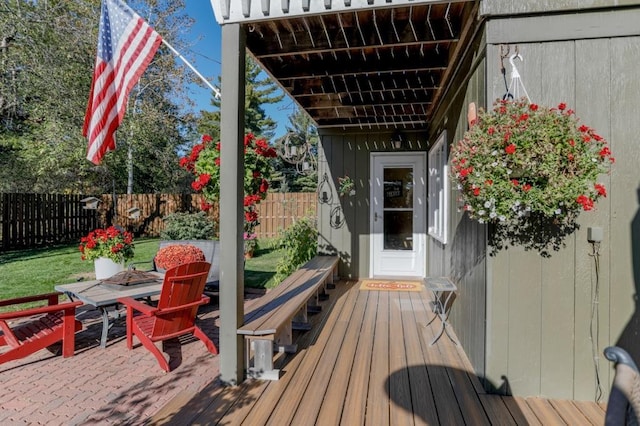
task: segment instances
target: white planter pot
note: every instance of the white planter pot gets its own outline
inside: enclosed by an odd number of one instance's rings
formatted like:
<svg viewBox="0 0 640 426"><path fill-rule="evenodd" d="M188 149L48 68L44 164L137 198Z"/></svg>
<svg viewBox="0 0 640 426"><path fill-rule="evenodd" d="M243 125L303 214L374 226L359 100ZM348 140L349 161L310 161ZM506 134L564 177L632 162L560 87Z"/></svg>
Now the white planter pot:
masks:
<svg viewBox="0 0 640 426"><path fill-rule="evenodd" d="M125 270L124 261L120 263L116 263L110 259L106 258L99 258L94 260L94 266L97 280L109 278L118 273Z"/></svg>

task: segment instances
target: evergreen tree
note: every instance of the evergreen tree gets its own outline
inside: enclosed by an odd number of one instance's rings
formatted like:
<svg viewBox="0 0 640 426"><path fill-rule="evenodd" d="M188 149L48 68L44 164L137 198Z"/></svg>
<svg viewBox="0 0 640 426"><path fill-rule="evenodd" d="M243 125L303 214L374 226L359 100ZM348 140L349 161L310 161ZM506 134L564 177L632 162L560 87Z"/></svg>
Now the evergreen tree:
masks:
<svg viewBox="0 0 640 426"><path fill-rule="evenodd" d="M262 73L262 68L248 55L246 59L245 86L245 132L250 132L257 136L268 140L273 138L277 123L267 115L263 105L278 103L283 99L284 95L276 84L269 77ZM210 103L217 109L212 112L202 111L197 127L200 134L208 134L215 140L219 140L220 130L220 104L221 100L214 97Z"/></svg>

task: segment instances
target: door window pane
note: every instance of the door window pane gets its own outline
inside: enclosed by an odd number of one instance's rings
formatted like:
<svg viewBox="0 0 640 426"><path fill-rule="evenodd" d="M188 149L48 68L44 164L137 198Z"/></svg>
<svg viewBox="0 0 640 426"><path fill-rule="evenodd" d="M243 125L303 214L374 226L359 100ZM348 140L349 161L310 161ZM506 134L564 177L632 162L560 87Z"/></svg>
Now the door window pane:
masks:
<svg viewBox="0 0 640 426"><path fill-rule="evenodd" d="M390 167L384 169L384 223L384 250L413 250L413 169L410 167Z"/></svg>

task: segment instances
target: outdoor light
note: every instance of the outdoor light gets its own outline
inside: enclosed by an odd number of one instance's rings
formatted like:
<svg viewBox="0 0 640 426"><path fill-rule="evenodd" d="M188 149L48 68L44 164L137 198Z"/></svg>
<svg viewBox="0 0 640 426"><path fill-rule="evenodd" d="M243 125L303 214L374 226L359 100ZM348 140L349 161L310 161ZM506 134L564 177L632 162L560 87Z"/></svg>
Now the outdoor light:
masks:
<svg viewBox="0 0 640 426"><path fill-rule="evenodd" d="M321 204L330 204L333 200L333 194L331 185L329 182L329 178L326 172L325 172L321 181L317 188L318 199Z"/></svg>
<svg viewBox="0 0 640 426"><path fill-rule="evenodd" d="M404 138L402 134L398 131L394 133L394 134L391 141L393 148L397 150L401 149L403 146Z"/></svg>
<svg viewBox="0 0 640 426"><path fill-rule="evenodd" d="M279 157L284 161L295 166L296 172L300 174L311 173L315 170L316 163L315 150L310 141L293 132L290 132L278 140L276 144L276 151Z"/></svg>
<svg viewBox="0 0 640 426"><path fill-rule="evenodd" d="M342 227L345 223L344 219L343 218L343 213L342 209L340 205L338 205L333 208L332 209L330 213L330 226L334 229L338 229Z"/></svg>

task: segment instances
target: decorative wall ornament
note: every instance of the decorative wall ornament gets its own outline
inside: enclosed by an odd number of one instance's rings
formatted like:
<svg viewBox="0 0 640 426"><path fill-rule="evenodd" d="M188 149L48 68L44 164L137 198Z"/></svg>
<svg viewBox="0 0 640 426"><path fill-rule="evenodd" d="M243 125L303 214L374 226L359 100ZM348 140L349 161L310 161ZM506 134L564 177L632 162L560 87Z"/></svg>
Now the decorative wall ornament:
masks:
<svg viewBox="0 0 640 426"><path fill-rule="evenodd" d="M289 132L276 143L276 150L279 158L288 163L296 166L296 171L300 174L311 173L315 171L317 167L317 162L313 144L308 139L301 140L301 137L296 133Z"/></svg>
<svg viewBox="0 0 640 426"><path fill-rule="evenodd" d="M344 215L341 205L336 205L338 206L333 207L330 213L330 226L334 229L338 229L344 226L345 221L344 219Z"/></svg>
<svg viewBox="0 0 640 426"><path fill-rule="evenodd" d="M332 186L327 173L325 172L321 181L317 189L318 197L318 201L322 204L331 204L333 201L333 197Z"/></svg>

